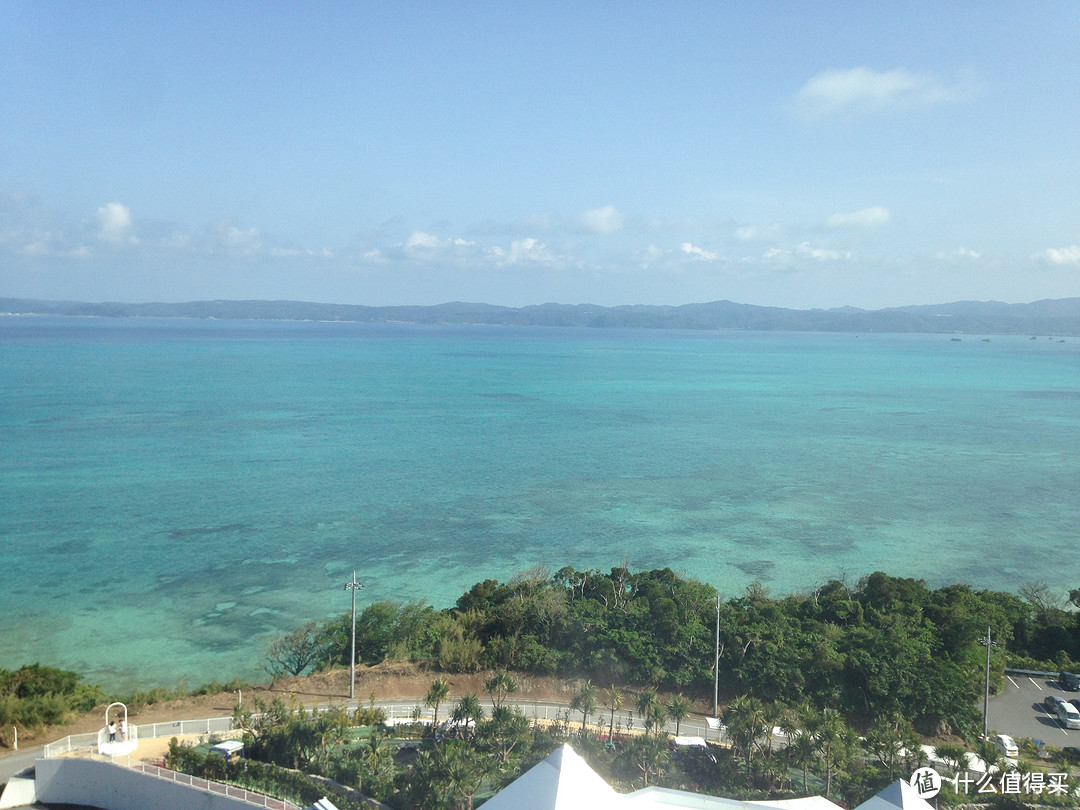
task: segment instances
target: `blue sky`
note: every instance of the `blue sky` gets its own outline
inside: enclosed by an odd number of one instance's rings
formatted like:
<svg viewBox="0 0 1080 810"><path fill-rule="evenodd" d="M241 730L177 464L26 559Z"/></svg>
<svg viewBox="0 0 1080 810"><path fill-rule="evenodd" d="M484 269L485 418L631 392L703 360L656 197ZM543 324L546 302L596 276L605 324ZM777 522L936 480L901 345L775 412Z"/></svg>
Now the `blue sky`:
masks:
<svg viewBox="0 0 1080 810"><path fill-rule="evenodd" d="M0 295L75 300L289 299L378 305L466 300L518 306L535 303L670 304L717 300L803 308L851 305L869 308L970 299L1018 302L1080 294L1080 3L576 2L517 3L31 2L0 0Z"/></svg>

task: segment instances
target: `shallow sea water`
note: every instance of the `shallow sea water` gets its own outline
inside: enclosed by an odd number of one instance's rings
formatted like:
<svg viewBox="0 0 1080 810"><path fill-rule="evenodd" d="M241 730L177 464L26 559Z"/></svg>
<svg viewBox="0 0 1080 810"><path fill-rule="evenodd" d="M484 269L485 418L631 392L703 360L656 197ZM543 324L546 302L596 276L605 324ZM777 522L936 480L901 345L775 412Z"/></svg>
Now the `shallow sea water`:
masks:
<svg viewBox="0 0 1080 810"><path fill-rule="evenodd" d="M365 585L359 600L423 598L445 607L479 578L507 578L529 566L670 568L712 583L730 597L757 579L775 594L806 591L831 578L854 580L873 571L1008 590L1039 578L1064 591L1076 586L1075 546L1080 517L1080 341L974 336L719 333L436 326L0 317L0 576L0 668L38 661L71 668L113 688L258 675L259 656L276 633L349 609L345 585L354 566Z"/></svg>

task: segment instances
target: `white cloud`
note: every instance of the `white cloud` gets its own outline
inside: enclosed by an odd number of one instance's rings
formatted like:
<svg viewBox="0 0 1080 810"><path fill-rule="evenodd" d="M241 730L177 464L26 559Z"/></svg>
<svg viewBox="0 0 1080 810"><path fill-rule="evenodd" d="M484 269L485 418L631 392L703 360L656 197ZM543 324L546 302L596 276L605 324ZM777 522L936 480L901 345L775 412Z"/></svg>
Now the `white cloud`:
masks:
<svg viewBox="0 0 1080 810"><path fill-rule="evenodd" d="M850 212L832 214L827 218L826 225L831 228L867 228L880 226L889 222L892 216L890 210L882 206L873 206Z"/></svg>
<svg viewBox="0 0 1080 810"><path fill-rule="evenodd" d="M443 238L421 231L414 231L408 238L402 246L406 253L413 255L429 255L434 252L441 252L451 249L467 247L472 247L475 243L459 238Z"/></svg>
<svg viewBox="0 0 1080 810"><path fill-rule="evenodd" d="M214 222L209 228L209 241L205 247L212 253L222 249L231 255L251 256L260 253L263 247L263 242L259 229L254 227L245 229L231 224L228 220ZM185 245L183 236L178 233L167 239L171 247L182 249Z"/></svg>
<svg viewBox="0 0 1080 810"><path fill-rule="evenodd" d="M436 249L442 246L442 240L435 236L421 231L414 231L408 238L403 246L406 251L417 249Z"/></svg>
<svg viewBox="0 0 1080 810"><path fill-rule="evenodd" d="M748 224L736 228L734 235L735 239L745 242L759 241L769 239L774 239L780 235L781 230L779 225L774 224L770 225Z"/></svg>
<svg viewBox="0 0 1080 810"><path fill-rule="evenodd" d="M138 244L138 238L128 235L132 228L132 221L130 209L119 202L112 202L98 208L96 213L99 226L98 239L114 244L121 244L126 242L130 244Z"/></svg>
<svg viewBox="0 0 1080 810"><path fill-rule="evenodd" d="M48 242L48 234L45 238L26 244L21 248L20 253L29 256L41 256L46 255L50 252Z"/></svg>
<svg viewBox="0 0 1080 810"><path fill-rule="evenodd" d="M231 249L244 255L251 255L259 251L262 246L261 234L257 228L242 229L234 226L229 226L224 233L226 245Z"/></svg>
<svg viewBox="0 0 1080 810"><path fill-rule="evenodd" d="M586 229L595 233L606 234L618 231L622 228L625 221L625 214L621 212L612 204L598 208L589 210L582 213L579 218L581 223Z"/></svg>
<svg viewBox="0 0 1080 810"><path fill-rule="evenodd" d="M963 82L948 84L929 73L917 73L902 69L876 71L866 67L859 67L846 70L826 70L810 78L794 96L794 109L797 115L808 120L816 120L836 114L865 114L898 107L908 108L926 106L962 99L970 95L970 88Z"/></svg>
<svg viewBox="0 0 1080 810"><path fill-rule="evenodd" d="M684 242L680 246L681 251L686 254L698 257L707 261L713 261L717 259L717 254L694 245L688 242Z"/></svg>
<svg viewBox="0 0 1080 810"><path fill-rule="evenodd" d="M968 249L965 247L961 247L951 252L938 252L935 258L942 259L954 258L971 259L978 259L982 256L981 252Z"/></svg>
<svg viewBox="0 0 1080 810"><path fill-rule="evenodd" d="M808 256L818 261L829 261L850 258L851 256L850 252L841 252L829 249L819 248L814 248L807 242L802 242L796 249L796 254Z"/></svg>
<svg viewBox="0 0 1080 810"><path fill-rule="evenodd" d="M1058 249L1054 248L1047 249L1044 254L1044 258L1054 264L1073 264L1080 265L1080 245L1074 245L1067 247Z"/></svg>
<svg viewBox="0 0 1080 810"><path fill-rule="evenodd" d="M843 252L831 249L814 247L808 242L802 242L793 250L787 250L780 248L769 248L763 255L764 260L777 260L795 256L808 258L818 261L833 261L845 259L849 259L853 256L849 250Z"/></svg>
<svg viewBox="0 0 1080 810"><path fill-rule="evenodd" d="M488 249L488 253L495 261L498 266L505 266L511 264L527 262L544 263L552 263L556 258L546 246L535 238L531 237L513 241L508 250L496 246Z"/></svg>

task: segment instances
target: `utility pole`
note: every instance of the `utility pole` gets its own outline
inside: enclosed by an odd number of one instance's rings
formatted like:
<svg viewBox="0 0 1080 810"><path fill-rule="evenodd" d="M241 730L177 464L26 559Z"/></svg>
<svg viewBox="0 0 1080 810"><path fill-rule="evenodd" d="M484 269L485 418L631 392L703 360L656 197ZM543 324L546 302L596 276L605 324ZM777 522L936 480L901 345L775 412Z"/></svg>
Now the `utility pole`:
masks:
<svg viewBox="0 0 1080 810"><path fill-rule="evenodd" d="M720 604L720 596L717 592L716 599L716 622L715 645L714 670L714 709L713 716L718 718L718 687L719 649Z"/></svg>
<svg viewBox="0 0 1080 810"><path fill-rule="evenodd" d="M344 589L352 591L351 626L351 648L350 671L350 690L349 697L351 701L355 696L355 670L356 648L356 591L364 586L356 580L356 573L354 569L351 581L344 586Z"/></svg>
<svg viewBox="0 0 1080 810"><path fill-rule="evenodd" d="M980 639L979 643L986 647L986 665L985 670L984 693L983 730L983 737L986 738L988 733L988 711L989 689L990 665L990 658L991 648L997 644L991 641L991 628L988 626L985 639Z"/></svg>

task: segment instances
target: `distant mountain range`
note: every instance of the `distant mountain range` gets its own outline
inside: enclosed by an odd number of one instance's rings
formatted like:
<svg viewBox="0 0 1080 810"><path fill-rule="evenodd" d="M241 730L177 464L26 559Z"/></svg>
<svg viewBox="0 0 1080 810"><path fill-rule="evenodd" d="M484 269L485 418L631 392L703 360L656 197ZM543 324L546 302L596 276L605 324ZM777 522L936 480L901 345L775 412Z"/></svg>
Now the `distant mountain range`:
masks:
<svg viewBox="0 0 1080 810"><path fill-rule="evenodd" d="M0 313L111 317L164 317L257 320L261 319L353 322L518 325L608 328L660 328L669 329L980 334L1023 334L1057 336L1080 336L1080 298L1045 300L1024 304L972 301L868 310L850 307L804 310L757 306L724 301L673 306L643 305L614 306L547 304L514 308L483 304L453 302L434 306L390 306L378 307L286 301L200 301L181 303L86 303L0 298Z"/></svg>

